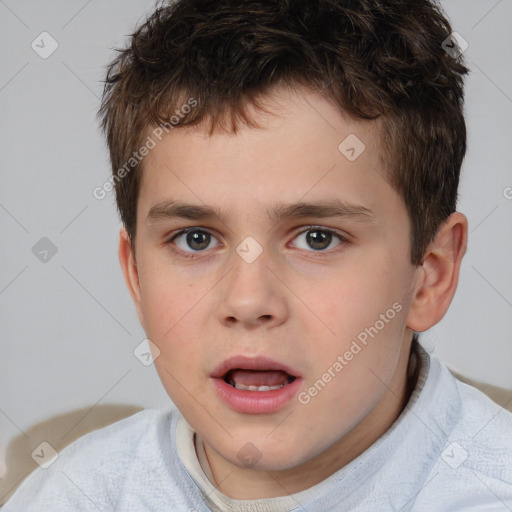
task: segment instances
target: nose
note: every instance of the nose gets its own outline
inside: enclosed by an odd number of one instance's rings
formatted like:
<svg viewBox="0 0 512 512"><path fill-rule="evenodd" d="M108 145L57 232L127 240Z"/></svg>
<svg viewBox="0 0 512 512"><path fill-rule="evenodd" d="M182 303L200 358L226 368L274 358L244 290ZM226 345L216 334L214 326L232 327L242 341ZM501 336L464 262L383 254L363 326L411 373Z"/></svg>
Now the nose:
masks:
<svg viewBox="0 0 512 512"><path fill-rule="evenodd" d="M263 326L270 328L279 325L285 321L288 315L288 306L286 296L286 288L280 280L279 271L275 263L271 263L264 251L257 259L249 263L236 253L233 253L231 270L223 281L222 287L218 290L219 300L217 311L219 321L225 325L231 327L239 326L246 328L254 328Z"/></svg>

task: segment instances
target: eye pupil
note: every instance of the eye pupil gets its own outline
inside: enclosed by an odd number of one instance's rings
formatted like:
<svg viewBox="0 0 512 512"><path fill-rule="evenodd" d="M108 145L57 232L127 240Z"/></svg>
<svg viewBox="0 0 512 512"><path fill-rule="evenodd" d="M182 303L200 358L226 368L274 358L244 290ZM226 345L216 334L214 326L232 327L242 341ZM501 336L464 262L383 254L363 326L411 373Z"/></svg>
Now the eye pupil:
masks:
<svg viewBox="0 0 512 512"><path fill-rule="evenodd" d="M188 233L187 234L187 244L193 249L197 250L201 250L207 248L210 242L210 236L208 233L200 231L193 231Z"/></svg>
<svg viewBox="0 0 512 512"><path fill-rule="evenodd" d="M313 249L319 250L324 249L330 245L332 237L331 233L326 232L317 230L313 230L308 232L306 236L307 242Z"/></svg>

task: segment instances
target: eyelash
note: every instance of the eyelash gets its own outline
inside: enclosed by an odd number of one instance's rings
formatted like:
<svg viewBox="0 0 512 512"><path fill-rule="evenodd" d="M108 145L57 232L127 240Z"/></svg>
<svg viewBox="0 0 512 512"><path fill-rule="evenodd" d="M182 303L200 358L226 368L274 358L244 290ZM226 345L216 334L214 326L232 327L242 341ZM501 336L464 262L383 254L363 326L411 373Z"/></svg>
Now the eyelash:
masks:
<svg viewBox="0 0 512 512"><path fill-rule="evenodd" d="M307 228L301 231L294 236L293 240L305 233L312 231L317 231L331 235L339 240L340 243L334 249L328 250L313 250L307 251L315 254L315 257L326 257L329 253L333 251L340 245L347 243L348 239L333 229L312 225L314 226L307 226ZM191 227L179 231L166 241L165 244L170 246L174 245L174 241L179 237L188 233L196 231L206 233L215 238L211 232L206 229L198 227ZM176 249L172 246L172 250L180 256L189 259L201 257L201 253L207 252L206 250L200 251L187 252L180 249Z"/></svg>

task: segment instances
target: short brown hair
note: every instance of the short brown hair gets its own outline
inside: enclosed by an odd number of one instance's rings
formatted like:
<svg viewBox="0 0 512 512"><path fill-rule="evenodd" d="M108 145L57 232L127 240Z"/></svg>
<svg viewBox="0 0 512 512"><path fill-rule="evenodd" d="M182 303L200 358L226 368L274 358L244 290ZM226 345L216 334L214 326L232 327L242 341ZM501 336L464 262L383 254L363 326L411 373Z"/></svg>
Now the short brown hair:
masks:
<svg viewBox="0 0 512 512"><path fill-rule="evenodd" d="M453 31L436 2L424 0L178 0L160 6L131 37L130 43L109 66L99 115L107 138L114 176L123 165L126 171L115 183L117 206L133 247L136 233L136 213L142 163L131 158L153 126L169 125L169 118L192 97L196 106L179 122L180 127L210 120L210 135L216 128L236 132L238 121L256 127L246 112L248 103L258 107L258 99L278 85L303 86L319 92L351 117L370 121L380 119L382 151L390 183L404 200L411 222L411 259L413 264L420 264L426 248L445 219L455 211L460 170L466 149L466 131L463 113L463 78L468 71L460 58L452 58L441 46Z"/></svg>

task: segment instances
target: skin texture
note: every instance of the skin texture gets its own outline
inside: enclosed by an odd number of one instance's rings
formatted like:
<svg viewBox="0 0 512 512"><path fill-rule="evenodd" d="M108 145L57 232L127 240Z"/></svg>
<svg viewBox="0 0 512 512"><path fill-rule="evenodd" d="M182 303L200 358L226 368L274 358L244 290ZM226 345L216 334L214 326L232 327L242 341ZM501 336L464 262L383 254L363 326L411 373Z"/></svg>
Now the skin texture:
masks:
<svg viewBox="0 0 512 512"><path fill-rule="evenodd" d="M203 126L174 129L146 156L137 212L138 220L134 255L124 228L120 232L119 258L144 331L161 352L154 364L167 392L202 441L218 490L235 499L252 499L280 496L301 491L320 482L362 453L391 426L405 406L407 398L407 369L413 331L424 331L442 319L455 292L461 260L466 247L467 223L463 214L455 213L447 220L428 249L422 266L410 264L409 220L402 200L386 180L376 124L349 120L318 94L300 89L278 89L264 98L270 113L251 111L261 128L242 127L236 135L217 131L209 138ZM216 366L232 355L265 356L295 368L303 378L300 392L307 391L350 347L353 340L397 303L402 308L307 405L294 398L276 413L251 415L233 411L216 394L210 374ZM372 217L319 217L269 219L266 211L278 203L317 202L338 199L372 210ZM170 199L219 209L224 219L146 219L152 206ZM193 226L212 235L201 250L187 244L186 234L169 241L179 231ZM337 147L350 133L365 143L365 151L352 162ZM310 226L333 229L346 239L328 238L320 250L308 244L308 233L315 232ZM264 251L249 264L235 250L250 235ZM250 441L262 457L248 468L238 455Z"/></svg>

